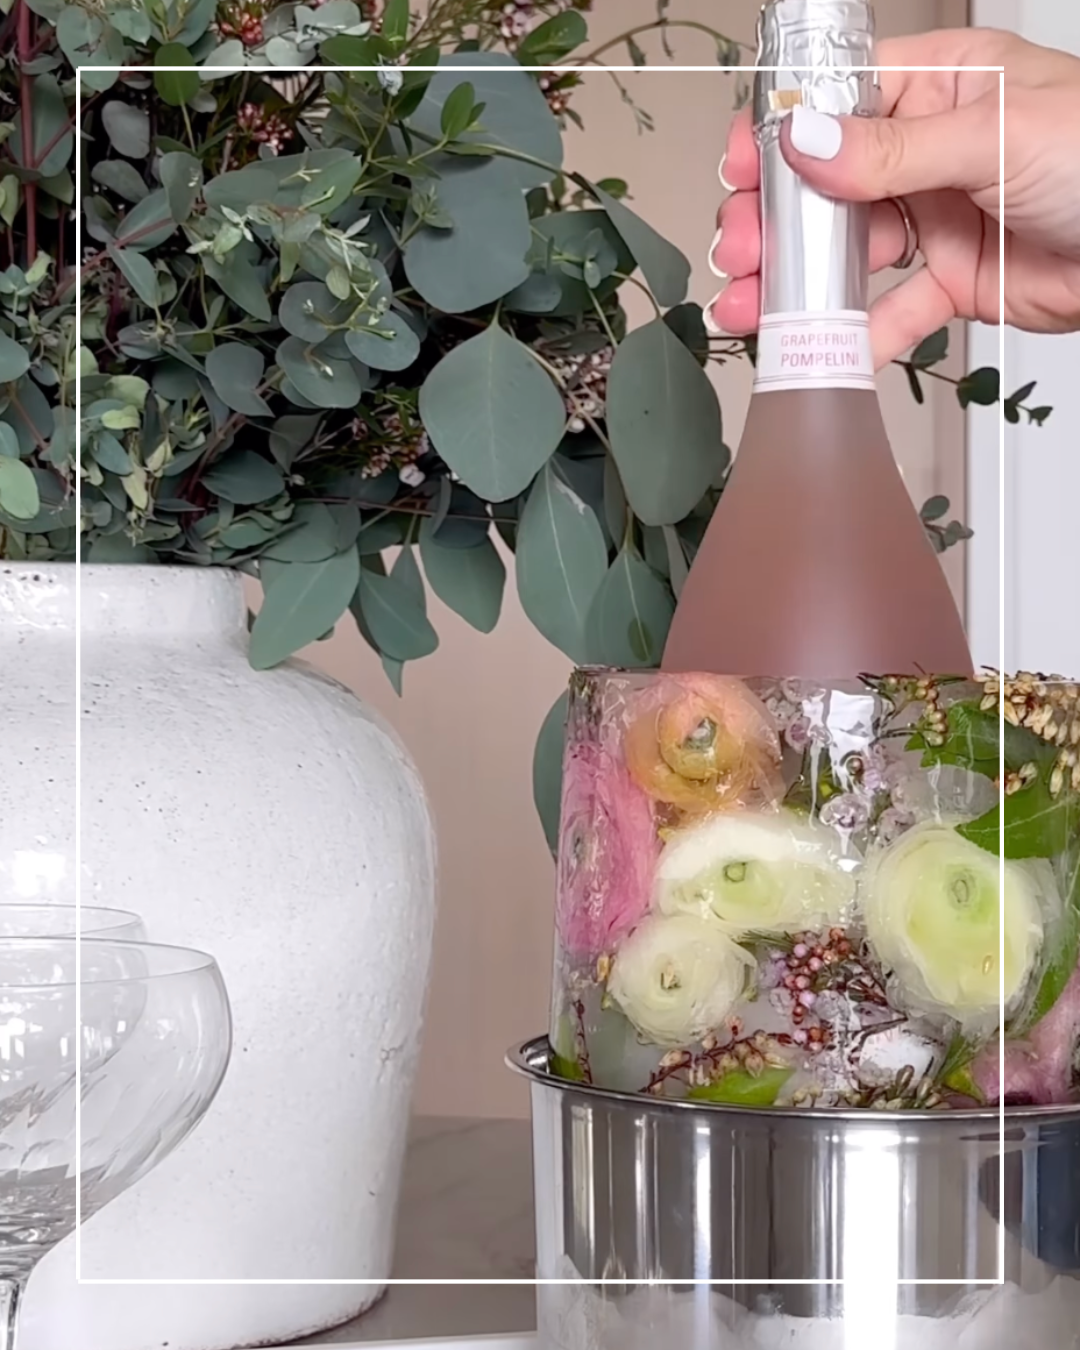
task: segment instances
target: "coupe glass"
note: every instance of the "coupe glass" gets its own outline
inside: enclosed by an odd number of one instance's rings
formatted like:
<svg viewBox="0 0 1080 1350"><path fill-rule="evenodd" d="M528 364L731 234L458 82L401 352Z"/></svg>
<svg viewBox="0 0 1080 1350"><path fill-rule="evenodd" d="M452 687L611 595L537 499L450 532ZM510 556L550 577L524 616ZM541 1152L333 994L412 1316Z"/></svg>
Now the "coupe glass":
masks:
<svg viewBox="0 0 1080 1350"><path fill-rule="evenodd" d="M75 937L77 916L81 933L84 937L144 941L147 935L140 916L130 911L96 906L13 902L0 904L0 938L30 938Z"/></svg>
<svg viewBox="0 0 1080 1350"><path fill-rule="evenodd" d="M81 1193L81 1216L84 1220L139 1179L182 1142L206 1112L223 1079L231 1048L231 1017L224 983L213 957L197 951L138 942L98 939L0 937L0 1350L14 1350L19 1297L36 1263L75 1227L77 1178ZM76 1068L81 1069L81 1158L76 1154ZM76 997L76 967L81 960L81 1000Z"/></svg>

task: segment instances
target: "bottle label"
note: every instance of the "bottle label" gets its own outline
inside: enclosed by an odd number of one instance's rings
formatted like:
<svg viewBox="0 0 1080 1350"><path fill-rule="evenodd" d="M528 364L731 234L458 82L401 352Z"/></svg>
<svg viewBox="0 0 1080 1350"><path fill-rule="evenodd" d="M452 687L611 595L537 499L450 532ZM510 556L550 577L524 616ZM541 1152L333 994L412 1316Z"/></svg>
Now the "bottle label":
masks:
<svg viewBox="0 0 1080 1350"><path fill-rule="evenodd" d="M810 313L774 313L762 316L759 328L755 391L824 388L876 389L867 313L855 309Z"/></svg>

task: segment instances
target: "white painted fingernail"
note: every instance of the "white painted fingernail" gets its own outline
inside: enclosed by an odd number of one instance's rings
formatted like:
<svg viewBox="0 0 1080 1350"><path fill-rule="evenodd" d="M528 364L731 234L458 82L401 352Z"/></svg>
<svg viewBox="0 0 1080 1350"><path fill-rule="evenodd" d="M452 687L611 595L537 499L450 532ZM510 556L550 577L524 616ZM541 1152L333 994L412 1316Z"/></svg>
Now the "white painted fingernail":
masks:
<svg viewBox="0 0 1080 1350"><path fill-rule="evenodd" d="M713 274L719 278L725 280L728 278L728 274L719 268L714 261L714 254L722 239L723 231L721 226L717 231L710 245L708 253L708 265Z"/></svg>
<svg viewBox="0 0 1080 1350"><path fill-rule="evenodd" d="M721 335L723 331L716 322L713 316L713 307L720 298L721 291L710 300L703 310L703 319L706 329L711 333L715 335Z"/></svg>
<svg viewBox="0 0 1080 1350"><path fill-rule="evenodd" d="M843 131L840 123L836 118L800 104L793 109L791 121L791 140L795 149L806 156L820 160L832 160L839 154L843 141Z"/></svg>
<svg viewBox="0 0 1080 1350"><path fill-rule="evenodd" d="M724 175L724 166L726 162L726 153L721 160L718 169L718 177L721 184L726 191L733 192L736 190L726 179Z"/></svg>

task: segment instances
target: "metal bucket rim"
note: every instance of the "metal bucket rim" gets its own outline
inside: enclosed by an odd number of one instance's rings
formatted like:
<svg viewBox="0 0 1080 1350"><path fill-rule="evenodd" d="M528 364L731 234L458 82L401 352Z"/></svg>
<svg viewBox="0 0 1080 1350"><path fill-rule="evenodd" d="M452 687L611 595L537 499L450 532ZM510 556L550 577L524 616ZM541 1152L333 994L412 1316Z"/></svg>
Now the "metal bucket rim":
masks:
<svg viewBox="0 0 1080 1350"><path fill-rule="evenodd" d="M747 1107L694 1100L653 1097L560 1078L552 1074L549 1067L553 1054L548 1036L539 1036L512 1047L505 1054L505 1063L513 1072L539 1086L584 1097L628 1104L639 1110L646 1106L651 1110L698 1113L707 1116L809 1120L854 1122L870 1126L877 1122L893 1125L929 1121L944 1125L951 1122L988 1126L1004 1117L1005 1125L1034 1120L1047 1123L1080 1119L1080 1103L1044 1106L1011 1106L1004 1109L988 1107L945 1110L882 1111L863 1108L830 1108L811 1111L806 1108Z"/></svg>

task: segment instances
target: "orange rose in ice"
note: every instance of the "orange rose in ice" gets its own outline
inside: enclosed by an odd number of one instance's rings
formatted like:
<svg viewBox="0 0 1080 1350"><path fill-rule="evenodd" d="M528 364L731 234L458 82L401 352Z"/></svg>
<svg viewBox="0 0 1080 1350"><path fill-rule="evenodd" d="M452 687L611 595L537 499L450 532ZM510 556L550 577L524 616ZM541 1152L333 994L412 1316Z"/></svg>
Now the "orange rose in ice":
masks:
<svg viewBox="0 0 1080 1350"><path fill-rule="evenodd" d="M633 778L650 796L692 815L735 806L759 808L777 803L784 791L780 770L781 748L778 733L763 702L737 679L712 675L696 674L666 677L643 693L633 706L625 743L625 758Z"/></svg>

